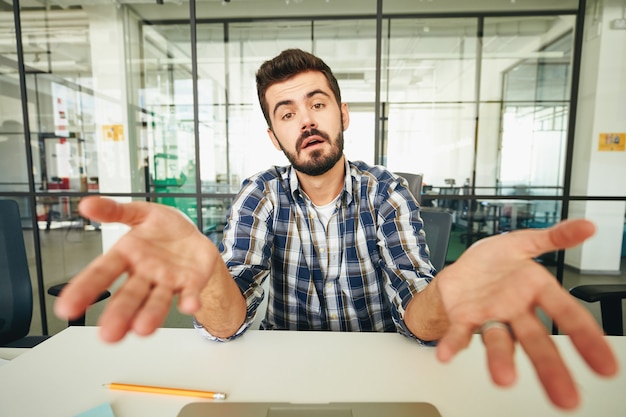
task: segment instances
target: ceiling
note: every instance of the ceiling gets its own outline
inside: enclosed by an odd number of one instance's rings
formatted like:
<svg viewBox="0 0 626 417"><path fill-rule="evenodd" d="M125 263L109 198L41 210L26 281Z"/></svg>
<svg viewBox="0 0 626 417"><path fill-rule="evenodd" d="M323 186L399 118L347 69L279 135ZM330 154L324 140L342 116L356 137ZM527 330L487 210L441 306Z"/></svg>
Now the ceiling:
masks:
<svg viewBox="0 0 626 417"><path fill-rule="evenodd" d="M161 53L160 59L145 59L144 69L157 71L170 64L178 65L186 71L190 68L190 27L186 22L174 20L175 14L164 13L165 8L151 1L139 0L86 0L77 5L71 0L54 0L48 3L38 0L20 1L24 61L28 70L55 74L61 77L92 73L93 55L101 52L92 50L93 37L98 36L90 22L99 19L103 10L111 11L112 3L118 11L126 8L140 20L146 15L160 17L146 27L145 33L151 33L152 42ZM250 66L249 72L253 72L258 64L290 44L310 45L311 36L316 39L315 47L343 81L373 87L375 71L375 37L376 25L374 19L315 19L315 23L301 18L253 21L234 21L229 24L229 42L233 50L239 49L241 62ZM389 29L394 42L384 61L391 83L401 89L409 82L432 83L438 66L449 60L471 60L476 54L476 18L424 18L420 19L394 19ZM507 58L511 60L537 56L537 39L552 32L557 36L573 24L573 16L548 15L522 18L502 17L487 18L482 52L487 56ZM223 54L214 56L207 52L215 45L223 45L223 25L207 22L198 24L197 31L200 71L211 71L223 61ZM0 74L14 73L17 60L13 12L7 11L0 14ZM227 5L221 0L200 0L197 7L224 8L250 6L251 0L233 0ZM302 0L288 4L283 0L263 0L267 6L296 10L296 6L312 5L314 0ZM354 0L332 0L315 3L326 5L354 5ZM165 7L187 9L189 4L166 2ZM445 71L438 71L439 85L444 84ZM260 1L253 0L257 10ZM460 72L450 75L458 79Z"/></svg>

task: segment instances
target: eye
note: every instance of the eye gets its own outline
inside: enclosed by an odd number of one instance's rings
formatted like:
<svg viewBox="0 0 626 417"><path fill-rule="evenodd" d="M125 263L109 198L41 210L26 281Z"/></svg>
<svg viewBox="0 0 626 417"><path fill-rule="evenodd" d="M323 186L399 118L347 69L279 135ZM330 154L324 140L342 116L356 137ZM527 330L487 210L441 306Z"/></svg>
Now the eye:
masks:
<svg viewBox="0 0 626 417"><path fill-rule="evenodd" d="M311 107L316 110L320 110L324 108L325 106L325 104L323 103L316 103Z"/></svg>
<svg viewBox="0 0 626 417"><path fill-rule="evenodd" d="M288 113L284 114L281 118L281 120L291 120L289 119L293 118L294 113Z"/></svg>

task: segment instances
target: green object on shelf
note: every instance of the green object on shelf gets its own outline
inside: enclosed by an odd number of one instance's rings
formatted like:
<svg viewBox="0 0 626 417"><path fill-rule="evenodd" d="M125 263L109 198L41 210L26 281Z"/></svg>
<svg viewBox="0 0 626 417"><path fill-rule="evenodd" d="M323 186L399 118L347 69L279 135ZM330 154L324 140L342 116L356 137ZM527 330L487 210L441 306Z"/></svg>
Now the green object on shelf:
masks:
<svg viewBox="0 0 626 417"><path fill-rule="evenodd" d="M159 153L154 155L154 170L155 176L153 180L155 193L159 194L178 193L196 193L195 178L195 164L190 160L187 165L189 167L187 173L180 169L178 162L178 155L163 153ZM176 208L187 215L193 222L197 224L197 207L195 198L187 198L163 196L155 198L155 202Z"/></svg>

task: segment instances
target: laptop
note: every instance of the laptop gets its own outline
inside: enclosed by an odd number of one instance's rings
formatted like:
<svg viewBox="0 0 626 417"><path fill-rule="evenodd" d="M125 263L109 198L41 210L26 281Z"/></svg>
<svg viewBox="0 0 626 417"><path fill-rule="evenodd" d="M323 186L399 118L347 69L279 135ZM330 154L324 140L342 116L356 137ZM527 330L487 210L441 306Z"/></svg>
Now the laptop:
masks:
<svg viewBox="0 0 626 417"><path fill-rule="evenodd" d="M434 405L424 402L370 402L311 404L277 403L271 402L197 402L184 405L177 417L210 417L214 416L225 417L442 417Z"/></svg>

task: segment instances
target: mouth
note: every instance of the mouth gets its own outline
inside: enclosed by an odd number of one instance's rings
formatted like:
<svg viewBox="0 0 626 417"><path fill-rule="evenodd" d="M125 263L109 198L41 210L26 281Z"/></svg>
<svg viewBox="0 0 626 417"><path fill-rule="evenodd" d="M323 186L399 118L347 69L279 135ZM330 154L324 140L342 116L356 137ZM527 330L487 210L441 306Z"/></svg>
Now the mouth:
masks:
<svg viewBox="0 0 626 417"><path fill-rule="evenodd" d="M306 149L321 144L325 142L325 140L321 138L313 136L311 136L304 141L301 146L301 149Z"/></svg>

